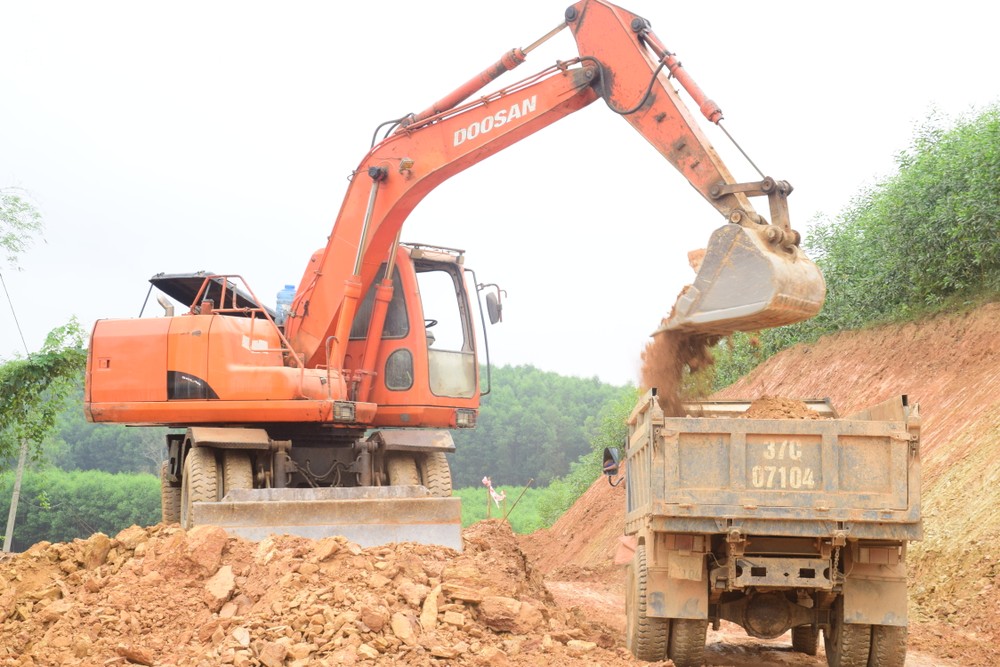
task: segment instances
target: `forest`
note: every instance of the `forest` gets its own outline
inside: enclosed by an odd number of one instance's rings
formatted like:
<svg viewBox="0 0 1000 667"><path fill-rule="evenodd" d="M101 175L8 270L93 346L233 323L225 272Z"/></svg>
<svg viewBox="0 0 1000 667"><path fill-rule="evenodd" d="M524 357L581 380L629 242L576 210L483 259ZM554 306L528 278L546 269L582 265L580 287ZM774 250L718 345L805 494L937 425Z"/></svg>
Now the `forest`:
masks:
<svg viewBox="0 0 1000 667"><path fill-rule="evenodd" d="M811 321L766 331L736 334L720 341L713 349L714 365L689 378L686 387L696 394L724 388L779 350L832 332L967 308L1000 296L1000 221L996 204L1000 199L1000 108L995 106L948 124L930 120L917 132L910 147L897 156L897 172L861 192L839 214L817 220L807 233L803 246L824 272L829 293L823 311ZM162 456L163 429L139 429L86 423L81 409L82 341L69 327L37 354L0 363L0 516L7 516L19 442L31 442L32 464L24 482L13 548L22 549L38 540L67 540L100 530L110 534L133 523L150 524L159 520L158 482L152 474ZM637 387L607 385L595 379L568 378L529 366L492 368L492 392L483 398L477 429L456 432L456 453L450 458L456 494L462 497L466 524L487 515L486 491L480 480L487 475L507 493L509 518L516 531L529 532L552 523L598 476L601 450L621 443L626 417L636 397ZM16 255L18 229L6 203L0 212L0 247ZM54 376L70 378L64 386L50 383Z"/></svg>

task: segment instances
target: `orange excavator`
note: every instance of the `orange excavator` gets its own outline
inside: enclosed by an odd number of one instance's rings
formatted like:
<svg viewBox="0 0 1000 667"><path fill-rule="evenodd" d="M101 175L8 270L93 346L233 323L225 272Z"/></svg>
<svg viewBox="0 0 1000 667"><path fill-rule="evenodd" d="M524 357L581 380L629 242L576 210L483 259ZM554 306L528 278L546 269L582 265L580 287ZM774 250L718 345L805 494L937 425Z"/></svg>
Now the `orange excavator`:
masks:
<svg viewBox="0 0 1000 667"><path fill-rule="evenodd" d="M480 371L471 295L483 290L492 322L500 319L500 289L467 283L463 250L400 242L401 229L409 213L434 187L459 172L596 101L625 118L721 214L724 224L712 234L693 284L684 290L662 328L715 335L782 325L813 317L824 303L825 285L817 268L798 247L799 236L789 224L786 181L736 182L673 85L679 83L711 124L722 120L721 110L705 96L643 18L601 0L583 0L566 9L563 23L526 49L515 48L490 67L424 111L391 121L355 170L326 246L312 255L289 307L275 311L263 305L239 275L157 274L150 282L161 292L190 307L176 316L163 296L164 317L97 321L91 334L84 404L90 421L171 427L161 474L163 520L191 525L212 523L254 540L276 531L309 536L344 535L364 545L412 540L461 548L459 499L452 497L447 453L454 450L450 429L475 427L480 396ZM472 96L525 61L528 52L567 27L576 39L579 55L489 93ZM767 197L770 221L753 209L751 197Z"/></svg>

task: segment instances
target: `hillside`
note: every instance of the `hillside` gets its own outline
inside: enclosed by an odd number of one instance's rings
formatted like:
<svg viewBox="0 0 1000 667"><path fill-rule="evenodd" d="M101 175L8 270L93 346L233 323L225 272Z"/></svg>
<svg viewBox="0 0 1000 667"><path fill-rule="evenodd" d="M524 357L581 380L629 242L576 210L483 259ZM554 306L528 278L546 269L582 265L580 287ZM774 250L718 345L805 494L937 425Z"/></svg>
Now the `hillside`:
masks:
<svg viewBox="0 0 1000 667"><path fill-rule="evenodd" d="M1000 536L1000 467L996 463L1000 454L1000 306L994 302L968 313L942 315L920 322L835 334L810 345L799 345L778 354L742 380L720 393L718 398L754 398L768 395L801 398L829 397L843 415L903 393L920 406L922 418L922 472L925 539L911 547L911 607L916 626L912 628L910 645L963 665L1000 665L995 616L1000 606L1000 560L992 547ZM608 529L610 525L621 527L623 494L600 478L572 509L548 530L522 539L522 547L551 580L580 578L572 573L582 573L614 590L621 575L611 563L619 530Z"/></svg>

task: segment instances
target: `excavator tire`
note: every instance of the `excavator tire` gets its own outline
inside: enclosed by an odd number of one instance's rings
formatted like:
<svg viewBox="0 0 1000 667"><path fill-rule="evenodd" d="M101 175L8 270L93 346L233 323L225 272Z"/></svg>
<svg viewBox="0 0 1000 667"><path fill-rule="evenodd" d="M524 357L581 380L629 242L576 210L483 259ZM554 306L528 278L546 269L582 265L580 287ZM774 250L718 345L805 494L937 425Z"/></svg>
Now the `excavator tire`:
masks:
<svg viewBox="0 0 1000 667"><path fill-rule="evenodd" d="M645 545L639 545L627 569L626 592L626 645L636 658L647 661L662 661L666 655L671 623L670 619L647 617L647 592L648 572L646 558Z"/></svg>
<svg viewBox="0 0 1000 667"><path fill-rule="evenodd" d="M792 647L794 651L812 656L818 655L819 631L817 627L813 626L801 626L792 628L791 633L792 643Z"/></svg>
<svg viewBox="0 0 1000 667"><path fill-rule="evenodd" d="M829 667L868 667L872 633L872 626L865 624L848 624L844 622L843 597L839 597L831 610L830 626L824 630L824 637L827 660Z"/></svg>
<svg viewBox="0 0 1000 667"><path fill-rule="evenodd" d="M445 452L427 452L418 458L417 463L421 481L433 497L452 497L452 482L450 468Z"/></svg>
<svg viewBox="0 0 1000 667"><path fill-rule="evenodd" d="M414 486L420 484L416 460L411 454L392 454L387 457L386 465L390 486Z"/></svg>
<svg viewBox="0 0 1000 667"><path fill-rule="evenodd" d="M226 450L223 454L223 489L220 497L231 491L237 489L253 489L253 471L251 459L249 453L235 450Z"/></svg>
<svg viewBox="0 0 1000 667"><path fill-rule="evenodd" d="M906 626L895 626L873 625L872 629L871 646L868 667L903 667L905 662L908 630Z"/></svg>
<svg viewBox="0 0 1000 667"><path fill-rule="evenodd" d="M194 447L189 452L184 462L184 466L181 489L181 525L186 529L193 528L193 502L214 502L219 500L219 473L214 450L203 447Z"/></svg>
<svg viewBox="0 0 1000 667"><path fill-rule="evenodd" d="M181 488L172 484L167 478L167 474L169 470L169 461L164 461L161 466L160 474L161 490L161 505L162 523L180 523L181 493Z"/></svg>
<svg viewBox="0 0 1000 667"><path fill-rule="evenodd" d="M667 657L674 662L676 667L701 667L704 663L704 657L708 620L694 619L681 619L675 618L670 621L670 637Z"/></svg>

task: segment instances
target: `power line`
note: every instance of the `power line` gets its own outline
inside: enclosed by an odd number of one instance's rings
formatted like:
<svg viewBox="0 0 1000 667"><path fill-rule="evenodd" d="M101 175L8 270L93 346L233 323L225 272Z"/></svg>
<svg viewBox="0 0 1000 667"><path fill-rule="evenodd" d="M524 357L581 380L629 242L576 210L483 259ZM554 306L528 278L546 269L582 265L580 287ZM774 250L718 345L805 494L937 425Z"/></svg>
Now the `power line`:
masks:
<svg viewBox="0 0 1000 667"><path fill-rule="evenodd" d="M21 329L18 318L4 280L1 272L0 275L0 283L3 287L4 293L7 298L15 324L25 350L26 355L30 353Z"/></svg>

